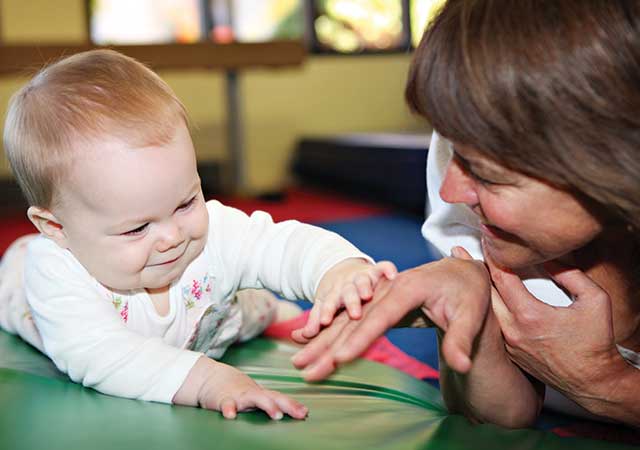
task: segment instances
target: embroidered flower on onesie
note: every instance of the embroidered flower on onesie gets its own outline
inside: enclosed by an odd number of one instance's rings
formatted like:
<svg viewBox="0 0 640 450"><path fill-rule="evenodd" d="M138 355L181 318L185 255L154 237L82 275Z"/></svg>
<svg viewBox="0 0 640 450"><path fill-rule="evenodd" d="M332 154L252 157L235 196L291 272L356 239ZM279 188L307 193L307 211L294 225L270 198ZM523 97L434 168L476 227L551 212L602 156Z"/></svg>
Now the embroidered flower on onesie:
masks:
<svg viewBox="0 0 640 450"><path fill-rule="evenodd" d="M126 324L128 320L128 301L124 301L122 297L121 296L113 295L112 303L116 309L119 313L122 319Z"/></svg>
<svg viewBox="0 0 640 450"><path fill-rule="evenodd" d="M182 295L184 302L186 308L189 309L193 308L197 302L201 300L204 294L209 294L212 289L211 276L207 274L200 280L192 280L191 286L184 286L182 289Z"/></svg>

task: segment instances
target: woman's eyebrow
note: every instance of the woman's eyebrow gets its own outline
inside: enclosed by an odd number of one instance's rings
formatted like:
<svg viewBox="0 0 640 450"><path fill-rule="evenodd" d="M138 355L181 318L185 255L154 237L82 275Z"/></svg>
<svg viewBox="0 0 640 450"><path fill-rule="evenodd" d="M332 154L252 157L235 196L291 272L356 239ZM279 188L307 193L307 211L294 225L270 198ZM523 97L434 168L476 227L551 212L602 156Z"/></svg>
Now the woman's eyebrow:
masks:
<svg viewBox="0 0 640 450"><path fill-rule="evenodd" d="M487 171L496 175L505 173L505 169L499 166L494 164L488 163L484 160L471 160L464 157L457 151L455 147L452 147L453 152L453 156L465 169L470 170L473 168Z"/></svg>

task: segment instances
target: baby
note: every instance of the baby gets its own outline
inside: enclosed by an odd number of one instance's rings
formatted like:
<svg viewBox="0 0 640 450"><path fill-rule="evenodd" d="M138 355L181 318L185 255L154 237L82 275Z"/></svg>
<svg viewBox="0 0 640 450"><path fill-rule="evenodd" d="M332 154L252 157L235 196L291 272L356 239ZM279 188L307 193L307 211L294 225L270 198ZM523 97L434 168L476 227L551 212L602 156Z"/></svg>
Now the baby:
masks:
<svg viewBox="0 0 640 450"><path fill-rule="evenodd" d="M263 389L239 370L216 361L231 344L255 337L277 318L279 301L265 291L237 291L252 288L269 288L287 298L316 299L307 332L314 335L321 324L332 321L325 316L345 305L353 317L359 314L360 302L368 300L380 278L394 278L397 269L389 262L375 263L338 235L297 221L274 223L268 213L256 212L250 216L214 201L204 201L185 109L171 90L155 73L131 58L110 50L96 50L68 57L42 70L11 99L5 126L4 146L14 173L30 205L27 214L41 235L19 239L6 253L0 267L0 325L9 332L17 333L48 356L73 380L107 394L136 399L196 406L220 411L227 418L234 418L238 412L257 407L276 420L287 414L296 419L306 418L307 408L283 394Z"/></svg>

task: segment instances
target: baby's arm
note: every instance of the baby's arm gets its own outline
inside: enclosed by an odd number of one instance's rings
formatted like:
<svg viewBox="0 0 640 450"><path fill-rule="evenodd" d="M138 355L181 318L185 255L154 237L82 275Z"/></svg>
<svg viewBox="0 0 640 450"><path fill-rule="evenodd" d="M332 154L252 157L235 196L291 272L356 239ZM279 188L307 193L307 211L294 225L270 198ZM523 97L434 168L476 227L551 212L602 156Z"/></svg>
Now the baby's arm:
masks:
<svg viewBox="0 0 640 450"><path fill-rule="evenodd" d="M210 217L210 245L219 259L216 265L223 273L220 279L226 292L247 288L267 288L280 293L286 298L314 300L345 284L355 288L354 277L361 273L369 279L368 283L370 287L385 273L392 276L396 269L388 262L376 266L371 259L339 235L324 229L292 220L275 223L267 213L258 211L249 216L238 210L223 205L218 202L212 201L207 204Z"/></svg>
<svg viewBox="0 0 640 450"><path fill-rule="evenodd" d="M253 381L250 377L233 367L202 356L193 367L182 385L173 398L173 403L181 405L194 406L220 411L225 418L234 419L238 412L257 408L266 412L272 420L281 420L284 413L296 419L304 419L308 413L308 409L303 405L281 393L265 389Z"/></svg>
<svg viewBox="0 0 640 450"><path fill-rule="evenodd" d="M42 337L45 351L60 369L75 381L104 393L121 397L205 407L221 411L225 417L235 417L236 412L255 407L263 409L273 418L278 419L285 413L297 418L304 418L307 411L305 407L283 395L261 388L246 375L229 366L210 359L199 353L174 347L165 343L161 339L143 336L127 329L121 317L97 284L75 260L49 243L43 242L27 260L27 268L25 273L27 293L36 324Z"/></svg>
<svg viewBox="0 0 640 450"><path fill-rule="evenodd" d="M374 265L368 261L357 258L350 258L335 265L325 273L318 286L313 306L306 324L302 329L295 330L292 335L294 340L303 343L317 335L321 327L330 325L339 309L344 307L351 319L360 319L362 310L362 303L370 300L377 284L383 278L391 280L396 276L397 270L394 264L388 261L380 262Z"/></svg>

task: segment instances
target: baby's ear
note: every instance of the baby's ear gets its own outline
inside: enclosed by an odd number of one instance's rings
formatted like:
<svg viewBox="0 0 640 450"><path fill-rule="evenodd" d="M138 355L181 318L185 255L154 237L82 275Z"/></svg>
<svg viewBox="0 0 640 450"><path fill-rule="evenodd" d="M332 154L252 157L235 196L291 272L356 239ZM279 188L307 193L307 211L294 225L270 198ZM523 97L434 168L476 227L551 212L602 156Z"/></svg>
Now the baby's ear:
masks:
<svg viewBox="0 0 640 450"><path fill-rule="evenodd" d="M27 215L30 220L38 230L38 231L58 244L61 248L67 248L67 239L66 234L62 225L53 213L47 209L35 206L28 207Z"/></svg>

